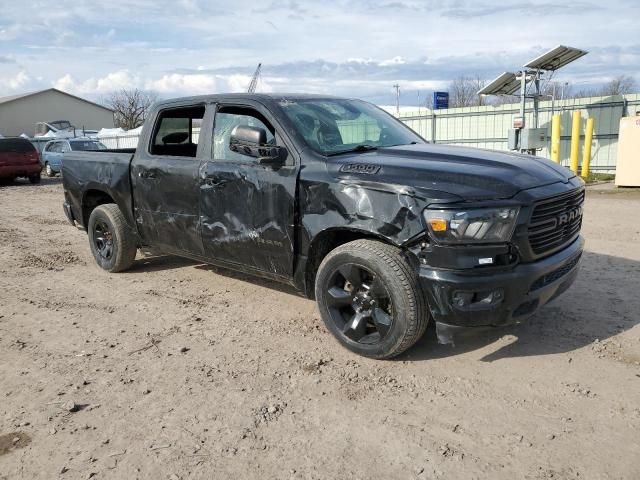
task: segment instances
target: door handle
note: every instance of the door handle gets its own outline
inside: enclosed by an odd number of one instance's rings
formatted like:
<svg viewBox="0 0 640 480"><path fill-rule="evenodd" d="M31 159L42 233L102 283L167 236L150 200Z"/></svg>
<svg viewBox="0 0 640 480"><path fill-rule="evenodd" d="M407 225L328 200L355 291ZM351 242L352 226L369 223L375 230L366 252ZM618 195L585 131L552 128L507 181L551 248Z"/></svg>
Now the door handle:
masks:
<svg viewBox="0 0 640 480"><path fill-rule="evenodd" d="M142 171L138 173L139 178L146 178L151 179L156 178L156 176L155 172L149 171Z"/></svg>
<svg viewBox="0 0 640 480"><path fill-rule="evenodd" d="M212 187L219 186L224 184L228 182L228 180L215 176L207 176L205 180L205 184Z"/></svg>

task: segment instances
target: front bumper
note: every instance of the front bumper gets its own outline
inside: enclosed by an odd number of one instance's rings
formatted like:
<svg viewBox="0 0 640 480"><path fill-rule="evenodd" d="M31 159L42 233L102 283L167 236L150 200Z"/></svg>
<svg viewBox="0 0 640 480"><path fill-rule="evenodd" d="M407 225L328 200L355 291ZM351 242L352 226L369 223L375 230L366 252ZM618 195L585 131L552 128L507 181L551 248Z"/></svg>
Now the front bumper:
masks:
<svg viewBox="0 0 640 480"><path fill-rule="evenodd" d="M427 266L421 267L419 271L419 280L428 300L431 314L437 324L439 340L444 343L451 343L451 332L463 327L500 326L518 323L535 313L538 309L568 289L576 278L585 241L580 235L572 244L551 256L532 263L520 264L507 271L473 271L434 269ZM460 295L475 298L484 298L492 292L499 292L488 302L477 302L458 306L457 301Z"/></svg>

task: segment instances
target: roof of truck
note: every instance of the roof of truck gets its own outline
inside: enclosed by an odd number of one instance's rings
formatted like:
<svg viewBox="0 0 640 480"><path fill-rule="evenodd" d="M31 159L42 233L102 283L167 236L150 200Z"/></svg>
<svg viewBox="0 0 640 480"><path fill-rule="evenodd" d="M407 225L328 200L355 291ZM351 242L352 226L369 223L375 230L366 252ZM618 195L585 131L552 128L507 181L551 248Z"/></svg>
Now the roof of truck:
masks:
<svg viewBox="0 0 640 480"><path fill-rule="evenodd" d="M320 94L296 93L221 93L215 94L183 97L170 99L159 101L157 105L166 105L176 103L209 102L224 100L267 100L271 101L292 100L325 99L337 99L344 98L330 95Z"/></svg>

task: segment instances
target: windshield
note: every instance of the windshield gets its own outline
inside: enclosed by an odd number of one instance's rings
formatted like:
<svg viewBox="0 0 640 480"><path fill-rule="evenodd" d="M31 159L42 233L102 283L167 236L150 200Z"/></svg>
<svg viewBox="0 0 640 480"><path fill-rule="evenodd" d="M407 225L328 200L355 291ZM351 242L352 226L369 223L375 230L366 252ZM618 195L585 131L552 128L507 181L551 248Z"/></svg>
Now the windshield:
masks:
<svg viewBox="0 0 640 480"><path fill-rule="evenodd" d="M0 152L14 152L23 153L34 152L35 148L28 140L20 138L4 138L0 140Z"/></svg>
<svg viewBox="0 0 640 480"><path fill-rule="evenodd" d="M283 100L278 103L310 147L321 155L332 155L355 150L365 151L364 145L370 148L385 147L415 143L424 143L424 140L399 121L384 111L364 101L341 99L301 99L297 100Z"/></svg>
<svg viewBox="0 0 640 480"><path fill-rule="evenodd" d="M72 126L69 121L54 121L56 122L51 122L50 125L57 129L63 130L66 129L72 128Z"/></svg>
<svg viewBox="0 0 640 480"><path fill-rule="evenodd" d="M98 150L104 150L108 148L105 145L97 141L72 141L70 143L71 149L75 151Z"/></svg>

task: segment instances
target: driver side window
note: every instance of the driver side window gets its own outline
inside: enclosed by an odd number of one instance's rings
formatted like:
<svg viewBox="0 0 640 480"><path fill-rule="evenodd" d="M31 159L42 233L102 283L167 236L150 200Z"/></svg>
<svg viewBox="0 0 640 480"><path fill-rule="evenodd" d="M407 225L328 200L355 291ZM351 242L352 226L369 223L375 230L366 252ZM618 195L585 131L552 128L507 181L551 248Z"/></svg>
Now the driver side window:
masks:
<svg viewBox="0 0 640 480"><path fill-rule="evenodd" d="M217 112L214 120L213 141L213 160L238 161L251 161L255 159L230 150L229 145L230 143L231 133L236 126L248 126L261 128L266 131L267 144L272 145L276 145L275 136L275 130L267 120L257 111L249 108L233 107L222 107Z"/></svg>

